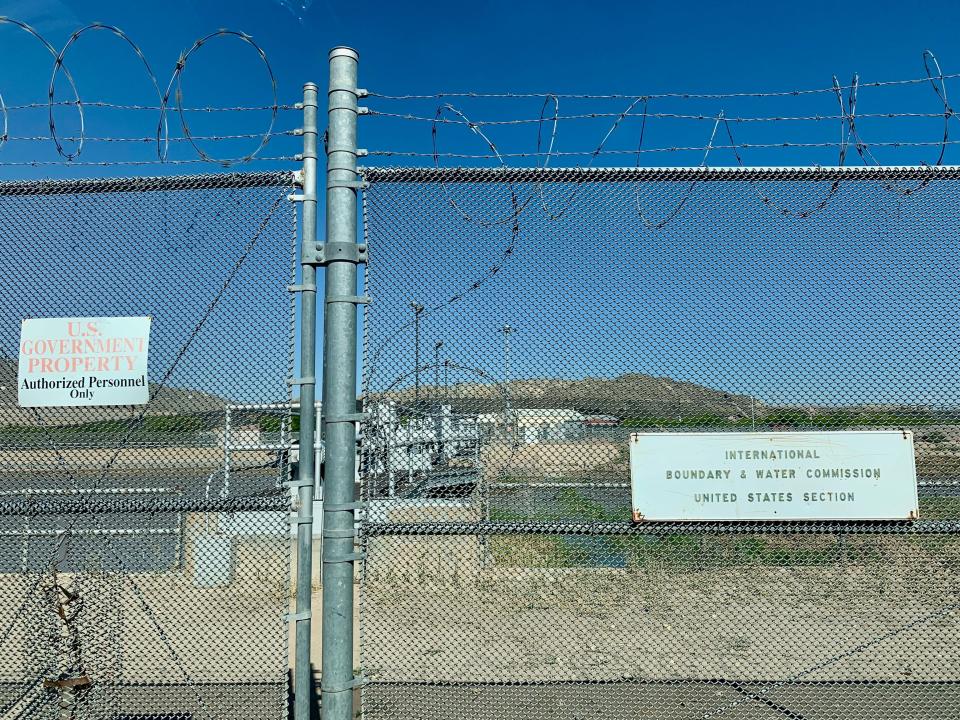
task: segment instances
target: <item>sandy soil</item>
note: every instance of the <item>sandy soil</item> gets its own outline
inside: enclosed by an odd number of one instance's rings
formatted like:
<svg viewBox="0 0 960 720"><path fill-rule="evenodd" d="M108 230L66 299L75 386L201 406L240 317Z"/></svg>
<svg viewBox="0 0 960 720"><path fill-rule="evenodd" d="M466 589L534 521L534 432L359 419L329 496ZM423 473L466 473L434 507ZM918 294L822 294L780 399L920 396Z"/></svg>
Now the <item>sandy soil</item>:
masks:
<svg viewBox="0 0 960 720"><path fill-rule="evenodd" d="M882 564L809 567L753 567L693 570L661 568L603 569L569 568L527 569L486 566L477 572L437 573L438 562L422 571L395 572L385 564L373 568L365 588L362 612L364 633L363 664L367 673L381 681L560 681L695 678L834 680L960 680L960 577L955 570L908 553ZM450 554L464 538L447 538Z"/></svg>
<svg viewBox="0 0 960 720"><path fill-rule="evenodd" d="M589 440L580 442L546 442L537 444L513 446L509 443L497 442L485 446L481 460L486 481L503 481L514 475L531 476L554 476L581 475L588 472L617 467L622 470L617 463L620 451L616 443L600 440ZM621 458L622 464L627 462L625 458Z"/></svg>

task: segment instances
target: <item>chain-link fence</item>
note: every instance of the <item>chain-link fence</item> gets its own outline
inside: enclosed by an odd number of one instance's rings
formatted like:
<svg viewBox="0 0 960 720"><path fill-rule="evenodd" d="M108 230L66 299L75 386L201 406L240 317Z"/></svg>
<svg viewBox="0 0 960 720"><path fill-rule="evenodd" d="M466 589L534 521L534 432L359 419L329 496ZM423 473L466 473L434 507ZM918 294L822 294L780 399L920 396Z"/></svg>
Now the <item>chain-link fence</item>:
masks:
<svg viewBox="0 0 960 720"><path fill-rule="evenodd" d="M288 382L293 367L294 305L286 286L291 282L297 221L287 197L292 182L289 172L180 177L0 184L0 216L5 236L0 252L4 281L0 296L0 717L70 720L252 718L286 717L290 544L288 479L291 445L277 442L296 419ZM18 349L23 318L151 316L147 405L31 408L18 405Z"/></svg>
<svg viewBox="0 0 960 720"><path fill-rule="evenodd" d="M700 170L367 169L364 204L369 306L365 311L362 475L366 502L359 663L365 676L364 711L369 718L960 718L960 393L960 219L960 171L943 168L896 169ZM637 431L851 430L883 428L914 430L921 519L902 523L630 523L628 436Z"/></svg>

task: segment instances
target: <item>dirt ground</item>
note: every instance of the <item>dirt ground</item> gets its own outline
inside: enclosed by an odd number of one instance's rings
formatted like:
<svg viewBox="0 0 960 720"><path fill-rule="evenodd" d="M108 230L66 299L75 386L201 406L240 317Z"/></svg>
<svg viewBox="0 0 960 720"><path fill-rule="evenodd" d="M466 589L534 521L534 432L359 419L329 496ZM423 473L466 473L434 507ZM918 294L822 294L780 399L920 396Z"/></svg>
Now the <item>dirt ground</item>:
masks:
<svg viewBox="0 0 960 720"><path fill-rule="evenodd" d="M548 442L514 446L509 443L495 442L485 446L481 458L485 478L488 482L505 481L514 476L574 476L588 472L621 469L627 462L625 457L620 458L620 450L615 443L601 440L589 440L574 442Z"/></svg>
<svg viewBox="0 0 960 720"><path fill-rule="evenodd" d="M382 682L547 682L734 678L740 680L792 679L805 681L890 680L960 681L960 576L928 563L914 567L898 564L693 569L505 568L496 566L444 578L373 574L365 587L362 614L364 639L363 666L368 674Z"/></svg>

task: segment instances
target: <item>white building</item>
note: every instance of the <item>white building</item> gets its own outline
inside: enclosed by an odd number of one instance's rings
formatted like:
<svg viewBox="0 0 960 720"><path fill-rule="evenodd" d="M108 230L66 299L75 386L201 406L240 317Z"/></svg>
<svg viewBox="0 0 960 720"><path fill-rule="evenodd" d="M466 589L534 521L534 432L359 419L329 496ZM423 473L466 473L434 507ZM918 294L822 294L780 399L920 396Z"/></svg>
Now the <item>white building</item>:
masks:
<svg viewBox="0 0 960 720"><path fill-rule="evenodd" d="M404 476L410 481L416 475L427 473L438 467L445 466L456 458L469 457L474 463L479 449L479 434L475 416L455 416L449 405L433 405L415 414L412 409L401 406L393 401L379 402L368 408L369 416L364 429L366 451L367 473L374 475L388 475L391 494L397 475Z"/></svg>

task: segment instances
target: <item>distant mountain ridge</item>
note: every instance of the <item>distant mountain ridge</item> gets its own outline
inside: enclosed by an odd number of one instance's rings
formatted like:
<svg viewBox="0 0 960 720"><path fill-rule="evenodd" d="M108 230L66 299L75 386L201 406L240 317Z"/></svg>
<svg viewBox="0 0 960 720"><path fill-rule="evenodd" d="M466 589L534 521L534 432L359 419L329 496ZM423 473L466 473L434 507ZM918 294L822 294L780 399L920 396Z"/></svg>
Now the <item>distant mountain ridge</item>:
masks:
<svg viewBox="0 0 960 720"><path fill-rule="evenodd" d="M0 357L0 425L38 425L37 411L45 425L67 425L112 420L128 419L131 415L130 406L100 406L57 408L42 408L35 411L29 408L21 408L18 404L18 364L16 360ZM187 415L208 412L223 411L227 400L212 394L199 391L165 386L157 397L153 399L160 385L149 383L151 399L146 410L146 415Z"/></svg>
<svg viewBox="0 0 960 720"><path fill-rule="evenodd" d="M420 385L420 401L449 401L455 410L463 412L489 412L503 409L506 395L512 407L538 409L556 408L573 409L586 414L603 414L620 417L669 417L677 415L707 414L728 417L749 417L753 411L759 412L765 406L749 396L726 392L693 383L638 373L631 373L612 378L587 378L580 380L536 379L520 379L509 382L506 387L501 383L458 383L439 388L432 385ZM414 402L415 388L409 388L373 395L405 404Z"/></svg>

